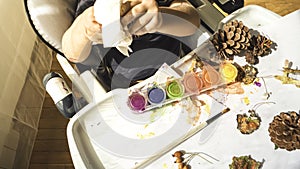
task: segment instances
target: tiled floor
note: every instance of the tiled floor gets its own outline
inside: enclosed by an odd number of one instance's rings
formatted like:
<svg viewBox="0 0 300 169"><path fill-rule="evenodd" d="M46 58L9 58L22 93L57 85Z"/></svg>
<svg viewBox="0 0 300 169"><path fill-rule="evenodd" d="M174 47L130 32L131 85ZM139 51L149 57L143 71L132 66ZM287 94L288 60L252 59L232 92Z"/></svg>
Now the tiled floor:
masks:
<svg viewBox="0 0 300 169"><path fill-rule="evenodd" d="M65 119L58 111L52 101L48 94L45 99L41 116L37 138L34 147L30 164L30 169L70 169L74 168L70 155L67 141L66 136L66 127L69 119ZM256 4L264 7L282 16L283 16L300 8L300 0L245 0L245 5ZM52 67L52 71L57 71L63 74L63 72L55 58Z"/></svg>

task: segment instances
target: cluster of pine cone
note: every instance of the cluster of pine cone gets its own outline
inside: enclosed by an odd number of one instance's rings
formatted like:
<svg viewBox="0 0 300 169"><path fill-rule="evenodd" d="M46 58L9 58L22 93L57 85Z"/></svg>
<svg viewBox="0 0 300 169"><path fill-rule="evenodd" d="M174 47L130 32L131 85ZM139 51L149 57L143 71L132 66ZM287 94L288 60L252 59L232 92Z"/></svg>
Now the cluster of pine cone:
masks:
<svg viewBox="0 0 300 169"><path fill-rule="evenodd" d="M271 46L273 43L271 40L262 35L257 32L258 35L253 35L252 31L246 26L244 25L242 21L233 20L233 21L226 23L223 27L223 29L219 29L212 37L211 40L221 60L222 59L233 60L235 56L245 56L248 63L253 65L258 63L259 61L258 57L267 55L271 53Z"/></svg>

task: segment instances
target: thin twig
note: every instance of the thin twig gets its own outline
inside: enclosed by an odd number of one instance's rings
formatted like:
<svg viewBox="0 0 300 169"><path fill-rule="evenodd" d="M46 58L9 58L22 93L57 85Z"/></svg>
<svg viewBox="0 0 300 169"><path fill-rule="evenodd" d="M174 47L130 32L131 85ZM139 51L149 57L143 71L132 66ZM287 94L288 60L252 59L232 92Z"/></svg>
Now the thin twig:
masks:
<svg viewBox="0 0 300 169"><path fill-rule="evenodd" d="M267 96L267 101L271 95L271 93L269 93L267 88L266 83L263 77L261 77L261 78L263 82L264 86Z"/></svg>
<svg viewBox="0 0 300 169"><path fill-rule="evenodd" d="M212 164L214 163L212 162L206 158L200 155L201 154L205 155L212 159L216 161L220 161L219 160L208 154L203 152L188 152L186 153L190 154L188 161L190 161L196 156L197 156Z"/></svg>
<svg viewBox="0 0 300 169"><path fill-rule="evenodd" d="M272 103L273 104L277 104L274 102L262 102L255 104L252 109L253 110L254 110L258 109L261 105L266 104Z"/></svg>

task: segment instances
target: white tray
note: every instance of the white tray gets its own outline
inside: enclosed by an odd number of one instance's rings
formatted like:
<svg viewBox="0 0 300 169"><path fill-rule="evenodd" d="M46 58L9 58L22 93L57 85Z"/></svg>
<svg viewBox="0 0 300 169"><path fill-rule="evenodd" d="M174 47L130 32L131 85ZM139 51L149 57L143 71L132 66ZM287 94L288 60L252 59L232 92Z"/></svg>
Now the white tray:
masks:
<svg viewBox="0 0 300 169"><path fill-rule="evenodd" d="M261 87L249 86L245 87L245 94L241 95L229 95L225 103L233 110L221 118L216 126L208 130L203 131L177 147L169 153L156 161L148 167L149 169L156 168L163 168L174 169L178 168L170 154L176 150L197 151L205 152L220 160L211 164L199 158L195 158L191 163L192 168L216 169L227 168L231 161L233 156L250 155L257 160L261 161L265 159L263 169L271 169L276 168L280 169L291 168L300 168L300 151L287 152L286 150L274 150L274 145L270 140L268 133L268 126L275 115L282 111L299 111L300 90L293 85L282 85L281 82L273 78L265 78L268 89L272 94L269 100L277 104L267 104L260 107L257 111L262 119L262 123L259 129L250 135L242 135L237 129L236 114L241 113L246 113L253 105L266 99L264 94L265 90L263 86ZM79 169L87 168L92 169L110 168L115 169L130 168L134 166L136 162L142 161L140 159L128 158L124 158L115 155L100 147L94 139L90 139L88 132L86 130L87 125L82 125L87 119L95 117L97 106L110 98L110 94L105 97L99 97L96 102L85 107L69 121L67 132L69 144L72 157L75 166ZM270 55L260 59L258 67L260 76L274 75L283 73L280 70L283 65L285 59L293 60L294 66L300 66L299 52L300 53L299 43L295 43L300 39L299 35L300 25L299 20L300 12L299 10L294 15L290 15L279 20L274 24L259 30L278 44L278 49ZM245 97L249 98L250 104L246 105L242 102ZM100 125L96 119L94 124L90 123L90 125ZM204 131L211 135L201 135Z"/></svg>

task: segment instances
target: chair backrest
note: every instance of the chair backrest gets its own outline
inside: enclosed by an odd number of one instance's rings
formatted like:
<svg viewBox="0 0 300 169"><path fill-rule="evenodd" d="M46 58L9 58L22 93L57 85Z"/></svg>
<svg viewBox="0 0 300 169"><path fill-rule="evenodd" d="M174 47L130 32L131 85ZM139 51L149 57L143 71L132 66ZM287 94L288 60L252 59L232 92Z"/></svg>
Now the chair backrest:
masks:
<svg viewBox="0 0 300 169"><path fill-rule="evenodd" d="M61 45L62 36L74 20L75 11L77 6L77 0L24 0L24 4L28 19L33 29L40 38L51 48L59 54L63 55Z"/></svg>

